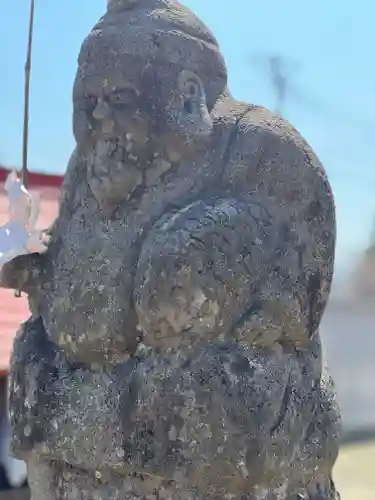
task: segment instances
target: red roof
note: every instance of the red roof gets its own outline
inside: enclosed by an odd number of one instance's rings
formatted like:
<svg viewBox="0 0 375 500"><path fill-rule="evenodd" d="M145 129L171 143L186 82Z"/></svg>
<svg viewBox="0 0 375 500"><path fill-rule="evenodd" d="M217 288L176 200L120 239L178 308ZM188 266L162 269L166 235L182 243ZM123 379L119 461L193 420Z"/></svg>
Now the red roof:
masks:
<svg viewBox="0 0 375 500"><path fill-rule="evenodd" d="M8 290L0 289L0 374L6 373L9 365L9 361L13 340L21 322L27 319L29 315L29 311L26 297L16 298L13 290ZM53 221L57 215L59 190L62 180L62 176L30 173L28 179L30 191L37 191L40 196L41 201L40 206L40 214L37 225L41 228L48 227ZM4 182L8 174L8 171L0 167L0 225L3 225L8 219L8 202L4 186Z"/></svg>

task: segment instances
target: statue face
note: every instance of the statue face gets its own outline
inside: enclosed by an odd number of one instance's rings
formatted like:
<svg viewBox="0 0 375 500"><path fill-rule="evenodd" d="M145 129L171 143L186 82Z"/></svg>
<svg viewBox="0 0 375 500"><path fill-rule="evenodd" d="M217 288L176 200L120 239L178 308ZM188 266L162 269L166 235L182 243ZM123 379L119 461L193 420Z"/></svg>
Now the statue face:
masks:
<svg viewBox="0 0 375 500"><path fill-rule="evenodd" d="M210 139L212 124L207 107L204 89L200 78L194 73L172 64L158 61L153 64L136 54L127 52L124 48L124 39L112 32L108 34L105 29L92 32L83 45L74 87L74 133L78 144L89 154L89 182L95 196L103 203L116 203L130 197L136 188L149 184L158 177L155 171L163 173Z"/></svg>

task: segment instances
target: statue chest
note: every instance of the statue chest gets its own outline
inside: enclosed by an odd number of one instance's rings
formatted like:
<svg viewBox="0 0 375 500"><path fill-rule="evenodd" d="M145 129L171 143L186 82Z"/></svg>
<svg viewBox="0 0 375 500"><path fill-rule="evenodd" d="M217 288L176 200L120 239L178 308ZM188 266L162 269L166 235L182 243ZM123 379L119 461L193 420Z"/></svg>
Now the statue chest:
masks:
<svg viewBox="0 0 375 500"><path fill-rule="evenodd" d="M51 246L50 253L51 260L43 281L40 305L45 326L51 339L70 354L73 359L89 363L116 362L122 361L138 342L137 320L133 306L133 279L144 231L142 227L136 224L134 217L130 217L128 225L124 220L111 221L88 217L83 211L59 226L56 242Z"/></svg>

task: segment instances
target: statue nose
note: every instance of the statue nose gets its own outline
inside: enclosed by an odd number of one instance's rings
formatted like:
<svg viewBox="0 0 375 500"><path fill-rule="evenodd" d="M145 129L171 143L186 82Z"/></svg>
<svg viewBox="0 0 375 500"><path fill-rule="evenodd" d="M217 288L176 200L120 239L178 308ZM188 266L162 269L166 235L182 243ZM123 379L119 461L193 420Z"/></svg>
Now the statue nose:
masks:
<svg viewBox="0 0 375 500"><path fill-rule="evenodd" d="M110 118L111 116L111 112L110 108L106 102L103 98L99 98L93 112L93 117L97 120L106 120Z"/></svg>

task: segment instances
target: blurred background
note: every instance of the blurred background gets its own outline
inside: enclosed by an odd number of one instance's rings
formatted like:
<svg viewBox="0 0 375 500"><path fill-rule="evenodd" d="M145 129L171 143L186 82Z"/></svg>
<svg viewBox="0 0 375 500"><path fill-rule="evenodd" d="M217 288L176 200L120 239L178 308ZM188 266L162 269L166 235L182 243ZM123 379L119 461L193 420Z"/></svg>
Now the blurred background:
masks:
<svg viewBox="0 0 375 500"><path fill-rule="evenodd" d="M218 1L212 0L184 0L185 4L198 14L210 27L219 41L228 66L232 93L239 99L266 106L281 114L300 130L323 162L331 181L337 205L338 237L334 286L322 325L322 334L326 356L336 383L344 424L344 443L335 473L344 500L375 499L375 482L372 465L375 461L375 278L375 201L373 195L375 184L372 149L375 131L375 66L373 62L375 3L367 0L297 2L293 0L265 0L258 2L247 0ZM94 23L104 12L106 0L75 1L36 0L35 24L30 102L29 169L37 174L31 177L31 184L42 196L41 226L54 219L59 186L74 144L71 129L71 91L80 44ZM0 40L0 183L4 182L7 168L21 166L23 117L24 71L28 30L29 2L25 0L0 0L1 35ZM9 292L0 291L0 365L5 382L10 345L18 323L28 315L24 298L16 299ZM5 407L3 402L0 458L3 464L0 481L3 486L17 486L24 482L24 465L9 458L6 447L8 432ZM7 201L0 185L0 223L6 222Z"/></svg>

